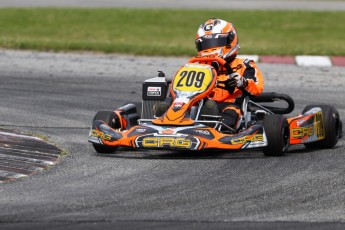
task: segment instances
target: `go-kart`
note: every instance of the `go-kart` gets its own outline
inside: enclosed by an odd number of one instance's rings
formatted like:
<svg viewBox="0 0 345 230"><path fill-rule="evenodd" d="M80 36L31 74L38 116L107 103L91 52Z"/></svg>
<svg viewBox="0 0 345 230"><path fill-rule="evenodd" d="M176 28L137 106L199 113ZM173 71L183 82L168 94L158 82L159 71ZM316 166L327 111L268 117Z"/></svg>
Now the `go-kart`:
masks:
<svg viewBox="0 0 345 230"><path fill-rule="evenodd" d="M203 150L210 149L239 150L255 148L261 148L266 156L282 156L288 149L289 145L303 144L308 148L333 148L342 136L342 124L338 112L334 107L327 105L307 105L302 113L296 117L286 118L285 114L292 112L294 108L294 101L290 96L273 92L266 92L257 97L246 95L243 99L241 108L243 116L237 128L227 126L220 115L216 113L217 109L206 108L217 104L206 102L210 100L208 96L217 85L217 71L212 62L225 66L230 75L232 70L225 60L218 57L194 57L181 67L170 82L166 80L164 73L160 72L157 77L146 80L143 86L141 117L140 119L135 104L127 104L113 111L99 111L94 117L88 140L98 153L114 153L118 147L126 147L146 149ZM279 100L284 106L272 106Z"/></svg>

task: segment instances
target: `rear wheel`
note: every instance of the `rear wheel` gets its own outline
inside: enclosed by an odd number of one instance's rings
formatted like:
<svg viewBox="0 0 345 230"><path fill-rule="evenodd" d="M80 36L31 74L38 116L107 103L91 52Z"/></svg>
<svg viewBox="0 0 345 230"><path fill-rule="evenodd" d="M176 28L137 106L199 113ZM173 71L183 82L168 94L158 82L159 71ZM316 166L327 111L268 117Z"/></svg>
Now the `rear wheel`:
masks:
<svg viewBox="0 0 345 230"><path fill-rule="evenodd" d="M321 148L325 149L334 147L337 143L339 138L339 132L341 132L341 127L339 115L338 111L332 106L326 105L309 105L304 108L304 109L302 113L304 113L311 109L316 107L320 107L322 110L324 124L325 134L325 138L319 141L304 144L308 148Z"/></svg>
<svg viewBox="0 0 345 230"><path fill-rule="evenodd" d="M268 144L263 150L265 156L283 156L287 150L289 145L289 125L287 119L282 115L274 114L272 115L267 115L263 120L263 124L267 139L268 143Z"/></svg>
<svg viewBox="0 0 345 230"><path fill-rule="evenodd" d="M118 121L116 113L112 111L99 111L95 116L93 119L93 121L97 120L101 120L102 121L112 128L114 129L117 128L118 124L119 121ZM93 146L97 153L113 153L116 151L117 147L107 146L93 143Z"/></svg>

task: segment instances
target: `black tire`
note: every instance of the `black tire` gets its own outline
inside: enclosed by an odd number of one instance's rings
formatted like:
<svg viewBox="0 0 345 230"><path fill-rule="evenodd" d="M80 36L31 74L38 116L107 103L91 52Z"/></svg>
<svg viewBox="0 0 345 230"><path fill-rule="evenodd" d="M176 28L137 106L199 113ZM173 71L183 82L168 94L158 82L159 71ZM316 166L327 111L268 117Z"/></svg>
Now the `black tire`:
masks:
<svg viewBox="0 0 345 230"><path fill-rule="evenodd" d="M117 149L117 147L105 146L106 145L94 144L93 142L93 146L97 153L105 153L109 154L114 153Z"/></svg>
<svg viewBox="0 0 345 230"><path fill-rule="evenodd" d="M333 147L337 144L339 137L339 132L341 132L341 127L339 115L338 111L332 106L326 105L309 105L304 108L302 114L315 107L321 107L323 116L325 133L325 138L319 141L304 144L308 148L317 148L328 149Z"/></svg>
<svg viewBox="0 0 345 230"><path fill-rule="evenodd" d="M268 143L268 144L263 150L265 156L283 156L287 150L289 145L290 132L289 131L289 125L287 120L285 116L276 114L272 114L274 115L267 115L263 120L263 124L265 131Z"/></svg>
<svg viewBox="0 0 345 230"><path fill-rule="evenodd" d="M116 128L118 120L117 119L116 120L117 116L114 111L99 111L95 116L93 119L93 121L97 120L101 120L111 127L112 128ZM97 153L113 153L116 151L117 147L107 146L99 144L94 144L93 142L93 146Z"/></svg>

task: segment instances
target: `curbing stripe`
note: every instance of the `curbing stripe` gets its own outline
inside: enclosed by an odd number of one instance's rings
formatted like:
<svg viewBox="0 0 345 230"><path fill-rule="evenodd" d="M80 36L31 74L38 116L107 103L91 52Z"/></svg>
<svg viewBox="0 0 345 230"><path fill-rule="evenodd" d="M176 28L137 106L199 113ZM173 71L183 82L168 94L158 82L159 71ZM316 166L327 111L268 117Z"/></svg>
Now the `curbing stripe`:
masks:
<svg viewBox="0 0 345 230"><path fill-rule="evenodd" d="M337 57L331 57L332 62L334 66L345 66L345 56L341 56Z"/></svg>
<svg viewBox="0 0 345 230"><path fill-rule="evenodd" d="M0 153L0 160L2 159L6 159L16 161L28 162L33 164L37 164L41 166L39 167L47 167L55 164L55 162L53 161L42 160L34 158L25 157L17 155L12 156L8 154L4 154Z"/></svg>
<svg viewBox="0 0 345 230"><path fill-rule="evenodd" d="M48 143L39 138L12 132L0 131L0 184L5 182L9 182L22 177L26 177L35 173L42 171L46 169L50 166L55 164L59 161L61 150L55 146Z"/></svg>
<svg viewBox="0 0 345 230"><path fill-rule="evenodd" d="M23 177L27 177L27 175L18 173L11 172L0 170L0 177L10 179L15 179Z"/></svg>
<svg viewBox="0 0 345 230"><path fill-rule="evenodd" d="M295 64L295 58L292 56L260 56L259 61L263 63L267 63L284 64Z"/></svg>
<svg viewBox="0 0 345 230"><path fill-rule="evenodd" d="M332 63L330 58L326 56L309 56L305 55L307 56L296 56L296 61L297 65L302 66L314 66L327 67L331 67L332 65Z"/></svg>
<svg viewBox="0 0 345 230"><path fill-rule="evenodd" d="M257 55L237 55L238 58L245 59L253 60L254 62L258 62L259 60L259 56Z"/></svg>
<svg viewBox="0 0 345 230"><path fill-rule="evenodd" d="M25 135L13 133L5 132L0 131L0 135L10 136L13 137L22 138L35 140L40 141L42 141L42 139L39 139L41 138Z"/></svg>
<svg viewBox="0 0 345 230"><path fill-rule="evenodd" d="M290 56L268 55L258 56L260 55L248 55L244 54L242 55L237 55L237 57L244 59L250 59L255 61L256 62L264 63L285 64L295 64L299 66L303 66L307 67L310 66L323 67L327 67L336 66L345 67L345 56L331 56L333 57L325 56L318 56L306 55Z"/></svg>

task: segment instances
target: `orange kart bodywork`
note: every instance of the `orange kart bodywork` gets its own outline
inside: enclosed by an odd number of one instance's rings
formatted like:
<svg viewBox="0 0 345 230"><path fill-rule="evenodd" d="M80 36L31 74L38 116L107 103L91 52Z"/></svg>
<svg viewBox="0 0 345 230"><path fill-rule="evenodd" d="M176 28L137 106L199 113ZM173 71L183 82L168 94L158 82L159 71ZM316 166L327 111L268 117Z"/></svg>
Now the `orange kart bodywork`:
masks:
<svg viewBox="0 0 345 230"><path fill-rule="evenodd" d="M114 152L117 147L126 147L146 149L202 150L207 149L217 149L234 150L254 148L263 148L265 155L276 156L282 155L286 152L289 145L302 144L313 147L333 147L342 135L342 128L338 113L333 107L320 105L307 106L301 115L287 119L282 114L290 113L294 107L294 101L287 95L272 93L265 93L255 98L245 98L242 107L243 116L241 128L237 130L227 128L232 132L224 132L224 126L220 116L209 116L201 113L204 102L217 84L217 71L211 66L211 62L217 62L222 65L226 65L226 61L218 57L194 57L188 63L180 68L169 86L165 81L158 83L161 79L152 81L149 86L143 87L143 111L141 120L136 113L136 109L130 104L113 111L100 111L94 118L88 141L92 143L97 152ZM155 98L166 99L165 85L170 89L171 103L163 114L157 117L149 114L153 104L149 100ZM288 103L288 108L284 109L259 105L260 102L273 102L277 100L282 100ZM153 101L158 105L159 101ZM330 140L332 144L327 144Z"/></svg>
<svg viewBox="0 0 345 230"><path fill-rule="evenodd" d="M94 122L90 135L91 143L101 143L108 146L119 147L119 146L137 148L146 148L153 149L157 148L198 150L207 149L239 149L265 147L267 144L267 138L262 127L258 125L251 126L250 128L236 134L224 134L210 127L200 127L192 125L188 126L163 126L149 125L145 124L132 127L129 130L119 131L114 130L102 121ZM313 142L321 140L325 137L325 133L322 113L320 108L314 110L302 115L288 119L289 125L289 144L292 145Z"/></svg>
<svg viewBox="0 0 345 230"><path fill-rule="evenodd" d="M223 134L210 127L203 127L193 126L180 128L172 127L166 127L162 129L155 129L156 126L148 125L136 126L122 132L116 131L112 129L102 122L95 122L90 135L89 142L116 147L123 146L123 147L142 148L155 149L159 148L170 149L186 149L191 150L214 149L239 149L255 147L264 147L266 144L266 138L261 126L253 126L251 129L235 135ZM113 137L119 137L117 139Z"/></svg>

